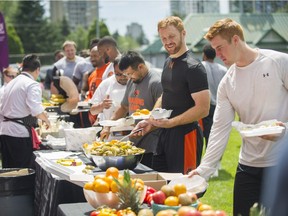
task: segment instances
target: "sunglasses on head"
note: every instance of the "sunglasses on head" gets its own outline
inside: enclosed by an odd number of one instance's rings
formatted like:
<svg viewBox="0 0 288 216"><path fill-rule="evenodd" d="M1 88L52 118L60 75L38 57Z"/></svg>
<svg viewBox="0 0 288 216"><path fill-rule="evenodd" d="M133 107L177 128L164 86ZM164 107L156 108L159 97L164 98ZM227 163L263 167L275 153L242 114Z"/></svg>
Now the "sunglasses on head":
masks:
<svg viewBox="0 0 288 216"><path fill-rule="evenodd" d="M5 74L5 76L7 76L9 78L14 79L16 76L17 75L13 75Z"/></svg>

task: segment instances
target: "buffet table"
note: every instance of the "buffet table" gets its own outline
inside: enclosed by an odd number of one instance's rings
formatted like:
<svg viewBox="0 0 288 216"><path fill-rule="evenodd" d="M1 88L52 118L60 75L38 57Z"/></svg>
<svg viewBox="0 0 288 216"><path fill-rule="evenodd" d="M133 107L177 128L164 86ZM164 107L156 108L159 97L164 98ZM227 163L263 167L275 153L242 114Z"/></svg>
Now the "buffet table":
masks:
<svg viewBox="0 0 288 216"><path fill-rule="evenodd" d="M78 209L79 211L84 212L83 209L89 211L91 207L86 201L83 191L83 182L69 181L54 175L46 168L44 164L40 163L39 160L41 152L54 152L49 150L44 151L37 151L34 153L36 157L36 163L35 192L35 215L40 216L57 216L57 209L58 205L62 204L73 203L72 207L73 206L77 206L77 203L81 203L85 202L85 205ZM148 167L141 164L138 164L136 168L132 171L138 174L142 173L155 172ZM83 153L77 156L86 164L93 164ZM58 212L61 216L61 211L67 215L75 215L73 214L66 214L67 206L63 204ZM92 172L94 173L103 172L98 167ZM77 209L77 207L73 207L73 209ZM80 214L74 214L77 215L82 215ZM88 206L89 208L85 208Z"/></svg>
<svg viewBox="0 0 288 216"><path fill-rule="evenodd" d="M83 189L79 186L53 175L48 171L44 169L44 167L36 162L35 165L36 170L35 185L35 215L44 216L53 216L57 214L57 208L59 204L64 203L86 202L83 192ZM37 158L38 154L35 153Z"/></svg>

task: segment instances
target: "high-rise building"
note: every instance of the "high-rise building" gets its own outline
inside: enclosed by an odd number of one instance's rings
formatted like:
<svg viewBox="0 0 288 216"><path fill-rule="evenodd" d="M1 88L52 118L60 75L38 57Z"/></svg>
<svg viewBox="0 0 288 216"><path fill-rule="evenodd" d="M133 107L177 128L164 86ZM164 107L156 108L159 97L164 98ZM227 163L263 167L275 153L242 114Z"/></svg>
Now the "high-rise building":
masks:
<svg viewBox="0 0 288 216"><path fill-rule="evenodd" d="M195 14L198 13L220 13L220 1L218 0L170 0L170 6L171 14L173 15L177 15L183 17L187 17L185 16L191 13ZM226 2L225 0L223 1Z"/></svg>
<svg viewBox="0 0 288 216"><path fill-rule="evenodd" d="M276 0L272 1L262 0L170 0L170 9L172 15L177 15L182 17L186 17L190 13L194 14L201 13L218 13L222 14L231 13L270 13L281 12L288 4L288 0Z"/></svg>
<svg viewBox="0 0 288 216"><path fill-rule="evenodd" d="M62 21L64 17L65 17L71 29L74 29L79 25L86 29L92 24L99 15L99 4L98 0L81 1L67 0L63 0L61 1L50 1L50 7L51 21L53 22L57 22Z"/></svg>
<svg viewBox="0 0 288 216"><path fill-rule="evenodd" d="M240 0L230 0L230 12L232 13L236 12L237 13L266 13L270 14L271 13L279 12L286 6L287 8L288 2L287 0L276 0L272 1L262 0L244 0L246 1Z"/></svg>

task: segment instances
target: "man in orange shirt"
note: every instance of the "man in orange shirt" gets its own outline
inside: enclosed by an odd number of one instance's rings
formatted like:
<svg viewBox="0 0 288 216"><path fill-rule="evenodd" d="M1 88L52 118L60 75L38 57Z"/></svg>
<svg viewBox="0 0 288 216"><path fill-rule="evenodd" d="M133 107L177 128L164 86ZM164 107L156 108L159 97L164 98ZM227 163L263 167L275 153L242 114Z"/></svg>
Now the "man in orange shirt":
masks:
<svg viewBox="0 0 288 216"><path fill-rule="evenodd" d="M90 60L92 64L95 68L93 71L87 72L85 73L83 78L82 93L86 93L88 91L85 101L89 101L92 97L96 89L100 84L102 81L102 77L104 72L109 64L110 63L105 64L104 58L101 56L100 55L97 46L95 46L91 51L90 56Z"/></svg>

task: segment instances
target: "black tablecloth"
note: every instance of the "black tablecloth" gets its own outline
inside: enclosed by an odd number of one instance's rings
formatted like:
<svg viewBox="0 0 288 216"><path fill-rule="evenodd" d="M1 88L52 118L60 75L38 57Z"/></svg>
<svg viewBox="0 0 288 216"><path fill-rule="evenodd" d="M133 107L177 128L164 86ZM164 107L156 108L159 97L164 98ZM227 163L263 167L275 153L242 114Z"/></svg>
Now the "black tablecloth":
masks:
<svg viewBox="0 0 288 216"><path fill-rule="evenodd" d="M89 216L90 214L94 209L95 208L91 207L88 203L74 203L72 204L60 204L58 207L57 212L57 216Z"/></svg>
<svg viewBox="0 0 288 216"><path fill-rule="evenodd" d="M50 173L44 170L41 166L36 163L36 167L35 190L35 215L40 216L53 216L57 214L57 208L59 204L66 203L86 202L83 192L83 188L80 187L68 181L54 178Z"/></svg>

